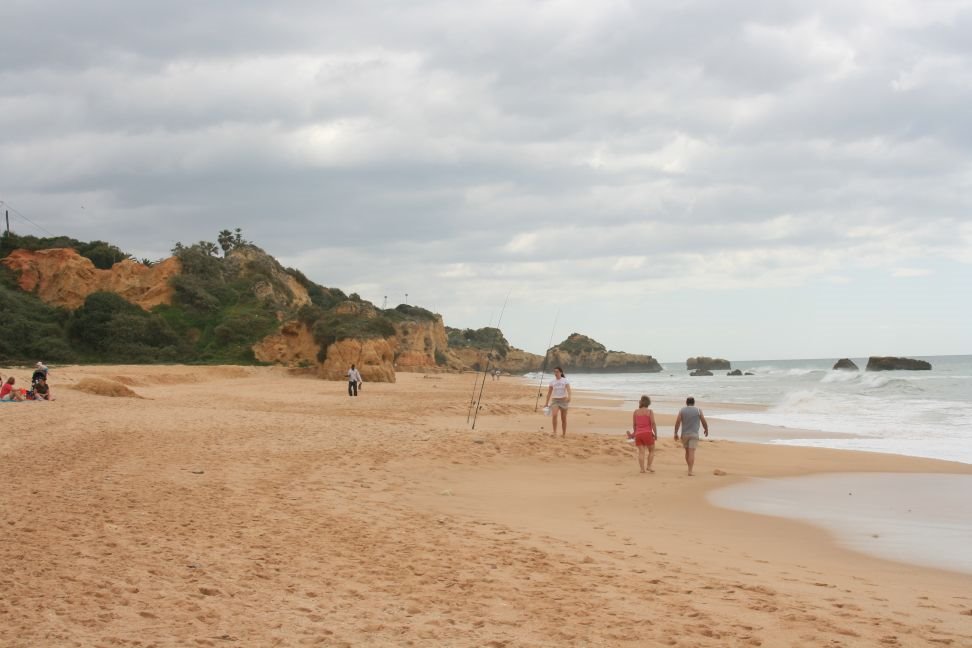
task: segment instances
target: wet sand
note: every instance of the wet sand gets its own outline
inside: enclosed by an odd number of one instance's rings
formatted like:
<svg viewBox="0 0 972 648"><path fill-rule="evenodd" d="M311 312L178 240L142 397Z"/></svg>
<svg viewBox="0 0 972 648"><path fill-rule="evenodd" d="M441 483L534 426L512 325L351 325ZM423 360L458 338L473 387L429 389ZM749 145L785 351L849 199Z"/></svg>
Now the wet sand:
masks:
<svg viewBox="0 0 972 648"><path fill-rule="evenodd" d="M279 367L55 367L51 377L55 403L0 404L0 493L0 646L215 646L236 645L409 646L972 646L972 576L885 560L845 549L826 531L797 521L719 508L707 503L708 491L748 480L825 473L911 473L972 474L972 466L886 455L723 441L718 423L700 448L696 477L685 477L681 450L663 427L654 474L641 475L624 436L630 412L573 405L567 439L551 439L549 419L533 412L536 390L511 379L487 383L476 431L466 425L472 375L400 375L397 384L366 384L360 398L347 398L345 384L292 376ZM140 398L108 397L68 388L97 377L125 385Z"/></svg>

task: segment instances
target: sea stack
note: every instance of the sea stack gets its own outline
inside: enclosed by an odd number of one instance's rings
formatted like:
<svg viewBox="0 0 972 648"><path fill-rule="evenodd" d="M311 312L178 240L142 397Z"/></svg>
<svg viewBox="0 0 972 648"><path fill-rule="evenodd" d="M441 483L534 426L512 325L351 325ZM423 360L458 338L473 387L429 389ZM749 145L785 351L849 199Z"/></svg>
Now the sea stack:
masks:
<svg viewBox="0 0 972 648"><path fill-rule="evenodd" d="M842 370L859 371L859 367L851 360L847 358L842 358L836 362L832 368L834 370Z"/></svg>
<svg viewBox="0 0 972 648"><path fill-rule="evenodd" d="M897 357L879 357L873 356L869 358L865 371L905 370L932 370L932 365L926 361L914 359Z"/></svg>

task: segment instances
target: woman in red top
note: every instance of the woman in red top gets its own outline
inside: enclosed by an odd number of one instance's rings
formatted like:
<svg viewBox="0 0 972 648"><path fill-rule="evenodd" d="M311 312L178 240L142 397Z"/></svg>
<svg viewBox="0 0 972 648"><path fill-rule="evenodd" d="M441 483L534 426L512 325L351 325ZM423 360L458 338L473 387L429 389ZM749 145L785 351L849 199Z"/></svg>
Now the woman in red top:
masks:
<svg viewBox="0 0 972 648"><path fill-rule="evenodd" d="M15 380L14 376L10 376L0 389L0 400L13 401L20 401L24 400L21 390L14 388Z"/></svg>
<svg viewBox="0 0 972 648"><path fill-rule="evenodd" d="M629 438L633 438L638 449L638 460L641 473L654 473L652 466L657 436L657 428L653 412L649 407L651 402L647 394L640 397L639 406L633 413L632 421L633 433L629 433ZM645 460L646 448L647 450L647 465Z"/></svg>

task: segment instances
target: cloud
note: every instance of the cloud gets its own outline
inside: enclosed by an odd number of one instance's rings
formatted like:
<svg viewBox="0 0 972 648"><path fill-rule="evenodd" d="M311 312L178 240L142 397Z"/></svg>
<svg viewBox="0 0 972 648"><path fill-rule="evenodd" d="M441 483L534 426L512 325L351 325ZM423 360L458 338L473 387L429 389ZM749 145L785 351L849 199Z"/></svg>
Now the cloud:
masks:
<svg viewBox="0 0 972 648"><path fill-rule="evenodd" d="M893 277L909 278L929 276L933 274L933 271L929 269L919 268L896 268L892 273Z"/></svg>
<svg viewBox="0 0 972 648"><path fill-rule="evenodd" d="M409 292L411 301L465 316L511 292L536 305L563 299L604 310L646 294L718 290L747 295L769 290L810 290L819 285L852 289L861 270L880 269L887 275L972 259L972 127L964 112L972 100L972 12L965 2L738 2L716 8L701 3L521 2L461 6L440 2L254 2L170 3L166 9L109 0L86 6L56 1L26 5L5 18L7 55L0 66L0 196L50 231L113 241L143 256L162 257L176 241L211 240L220 229L242 227L245 235L318 281L376 298Z"/></svg>

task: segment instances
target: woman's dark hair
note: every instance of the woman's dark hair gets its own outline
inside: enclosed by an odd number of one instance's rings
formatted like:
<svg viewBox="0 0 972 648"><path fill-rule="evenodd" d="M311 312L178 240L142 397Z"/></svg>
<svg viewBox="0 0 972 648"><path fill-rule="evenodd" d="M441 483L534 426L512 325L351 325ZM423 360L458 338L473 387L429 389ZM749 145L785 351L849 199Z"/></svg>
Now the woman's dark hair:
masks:
<svg viewBox="0 0 972 648"><path fill-rule="evenodd" d="M642 408L650 406L651 402L650 396L645 395L641 395L639 403L639 407Z"/></svg>
<svg viewBox="0 0 972 648"><path fill-rule="evenodd" d="M562 368L558 366L554 368L554 371L559 371L562 377L566 377L566 375Z"/></svg>
<svg viewBox="0 0 972 648"><path fill-rule="evenodd" d="M15 382L15 377L13 376L9 376L6 382L8 384L14 384Z"/></svg>

